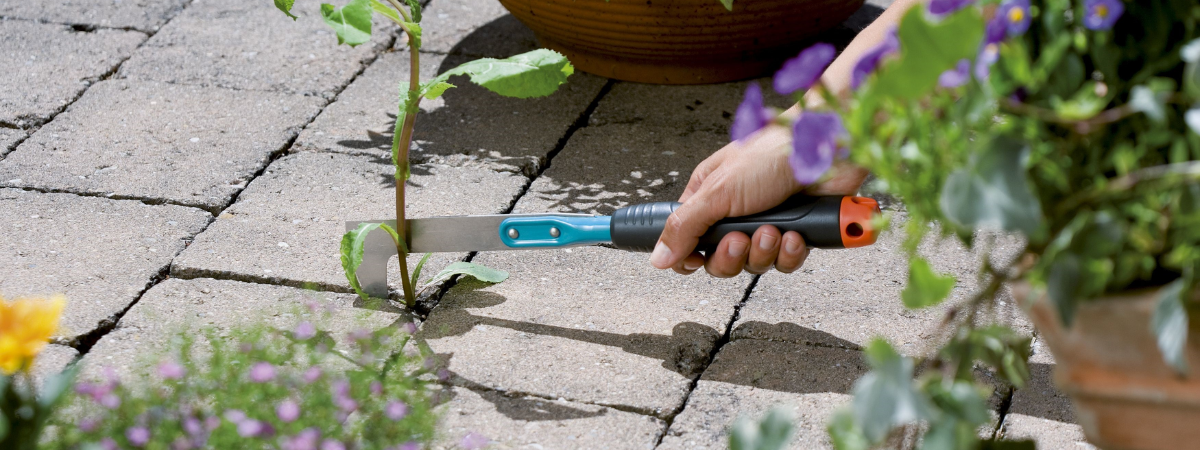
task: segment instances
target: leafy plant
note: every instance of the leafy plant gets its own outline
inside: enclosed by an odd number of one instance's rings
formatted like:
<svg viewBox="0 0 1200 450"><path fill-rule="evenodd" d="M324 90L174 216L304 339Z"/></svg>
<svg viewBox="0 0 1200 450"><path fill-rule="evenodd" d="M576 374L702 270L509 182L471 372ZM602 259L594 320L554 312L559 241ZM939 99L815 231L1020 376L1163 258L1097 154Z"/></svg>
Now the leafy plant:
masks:
<svg viewBox="0 0 1200 450"><path fill-rule="evenodd" d="M915 360L898 354L884 341L871 342L865 352L873 370L856 383L854 404L835 417L829 429L837 448L864 448L894 441L897 435L925 424L922 449L981 448L976 429L988 420L985 387L974 378L977 366L987 367L1016 387L1024 386L1030 340L997 323L998 297L1007 283L1024 282L1047 295L1068 327L1079 304L1108 293L1163 285L1152 323L1164 359L1184 376L1189 310L1195 311L1200 255L1200 83L1200 5L1186 0L1127 2L1116 0L935 0L905 13L893 34L857 62L852 77L853 92L843 97L825 90L816 79L833 58L825 43L813 46L780 70L774 82L778 92L799 95L812 86L824 101L789 123L795 130L791 160L797 180L805 184L823 181L836 160L845 159L870 169L878 179L875 189L902 197L908 216L905 245L910 257L909 282L902 295L905 306L924 309L943 303L957 280L936 273L915 250L922 240L948 238L983 247L978 293L950 309L943 328L944 344L935 354ZM773 121L790 122L766 112L756 86L750 88L734 122L736 140ZM1021 235L1024 242L1018 258L1001 263L991 252L991 242L980 230Z"/></svg>
<svg viewBox="0 0 1200 450"><path fill-rule="evenodd" d="M65 303L64 299L21 299L9 301L0 296L0 448L16 450L35 449L50 417L74 378L76 371L73 367L50 378L38 390L30 370L37 356L46 346L50 338L58 328L58 320Z"/></svg>
<svg viewBox="0 0 1200 450"><path fill-rule="evenodd" d="M760 420L756 422L746 417L740 417L731 427L729 435L729 450L781 450L787 448L793 435L795 416L786 408L781 406L773 408Z"/></svg>
<svg viewBox="0 0 1200 450"><path fill-rule="evenodd" d="M56 438L44 448L275 448L284 450L319 449L421 449L433 439L436 417L422 375L436 371L435 366L400 351L416 329L413 324L376 330L359 329L337 336L306 320L287 331L259 326L229 330L208 329L184 331L174 334L164 352L153 355L154 374L142 374L138 381L127 384L109 370L104 381L76 385L71 399L77 406L74 412L55 416ZM323 307L311 304L312 315L322 316Z"/></svg>
<svg viewBox="0 0 1200 450"><path fill-rule="evenodd" d="M470 81L503 96L522 98L549 96L573 73L574 68L564 56L551 50L541 49L503 59L485 58L465 63L423 83L419 76L421 37L421 7L417 0L389 0L385 3L378 0L351 0L340 8L330 4L321 4L321 14L325 22L336 32L338 43L353 46L369 42L372 31L372 19L376 14L399 25L407 39L410 57L409 85L399 93L399 104L391 151L394 166L396 227L381 223L363 224L343 236L341 247L342 265L353 290L366 300L370 297L362 290L357 278L357 269L361 265L364 251L363 244L368 233L376 229L383 229L392 237L399 255L404 302L411 307L416 303L419 270L414 270L411 278L406 260L408 250L405 241L405 185L410 175L409 150L420 102L424 99L435 99L454 86L449 82L452 76L466 75ZM475 263L456 263L439 275L473 275L482 271ZM298 17L292 14L294 0L275 0L275 6L294 20ZM492 271L493 277L482 281L499 282L508 276L501 271Z"/></svg>

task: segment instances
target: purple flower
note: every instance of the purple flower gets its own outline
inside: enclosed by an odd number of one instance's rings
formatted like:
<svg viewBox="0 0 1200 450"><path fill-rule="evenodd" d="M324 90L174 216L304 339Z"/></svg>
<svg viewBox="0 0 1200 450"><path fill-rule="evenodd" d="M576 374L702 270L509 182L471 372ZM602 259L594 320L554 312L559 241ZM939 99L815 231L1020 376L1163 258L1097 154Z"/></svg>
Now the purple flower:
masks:
<svg viewBox="0 0 1200 450"><path fill-rule="evenodd" d="M119 445L110 437L106 437L99 444L102 449L107 450L119 450Z"/></svg>
<svg viewBox="0 0 1200 450"><path fill-rule="evenodd" d="M956 88L966 83L970 78L970 71L971 65L969 59L961 59L955 67L944 72L939 76L938 85L945 88Z"/></svg>
<svg viewBox="0 0 1200 450"><path fill-rule="evenodd" d="M193 447L192 443L186 438L182 436L180 436L173 440L170 446L171 450L187 450Z"/></svg>
<svg viewBox="0 0 1200 450"><path fill-rule="evenodd" d="M253 365L250 370L249 375L250 380L254 382L261 383L267 382L273 380L276 375L276 370L272 364L265 362L260 362Z"/></svg>
<svg viewBox="0 0 1200 450"><path fill-rule="evenodd" d="M157 367L157 371L160 377L167 379L178 379L183 378L186 374L186 369L179 363L172 361L166 361L161 363Z"/></svg>
<svg viewBox="0 0 1200 450"><path fill-rule="evenodd" d="M191 416L187 416L183 421L182 426L185 432L189 435L193 436L197 436L201 434L204 430L203 425L200 420Z"/></svg>
<svg viewBox="0 0 1200 450"><path fill-rule="evenodd" d="M466 450L477 450L486 447L491 440L480 434L474 432L470 432L461 439L460 446Z"/></svg>
<svg viewBox="0 0 1200 450"><path fill-rule="evenodd" d="M320 433L318 429L314 428L306 428L294 436L289 438L283 438L281 444L281 450L317 450L320 437Z"/></svg>
<svg viewBox="0 0 1200 450"><path fill-rule="evenodd" d="M798 56L785 62L782 67L776 74L774 80L774 87L777 92L786 95L802 90L806 90L815 84L826 68L833 60L836 54L836 49L831 44L823 43L817 43L801 52Z"/></svg>
<svg viewBox="0 0 1200 450"><path fill-rule="evenodd" d="M1085 27L1091 30L1099 31L1103 31L1111 29L1115 23L1122 15L1124 11L1124 6L1122 0L1087 0L1085 3L1085 14L1083 22Z"/></svg>
<svg viewBox="0 0 1200 450"><path fill-rule="evenodd" d="M252 419L246 419L237 423L237 431L240 436L245 437L255 437L261 434L265 428L264 423L260 421Z"/></svg>
<svg viewBox="0 0 1200 450"><path fill-rule="evenodd" d="M303 321L298 324L293 332L293 337L298 340L306 340L316 336L316 328L311 322Z"/></svg>
<svg viewBox="0 0 1200 450"><path fill-rule="evenodd" d="M794 125L794 134L793 151L788 160L793 170L793 174L798 182L804 185L811 184L819 180L822 175L832 167L835 156L839 156L839 150L837 141L845 132L840 119L836 114L824 113L804 112Z"/></svg>
<svg viewBox="0 0 1200 450"><path fill-rule="evenodd" d="M320 450L346 450L346 446L341 442L331 439L327 439L321 443Z"/></svg>
<svg viewBox="0 0 1200 450"><path fill-rule="evenodd" d="M350 341L356 342L362 341L370 339L371 335L372 334L370 330L361 328L350 331L347 335Z"/></svg>
<svg viewBox="0 0 1200 450"><path fill-rule="evenodd" d="M974 0L931 0L929 4L929 13L936 15L944 15L958 10L974 2Z"/></svg>
<svg viewBox="0 0 1200 450"><path fill-rule="evenodd" d="M310 384L318 380L322 376L322 372L320 368L315 366L309 368L302 374L302 378L305 382Z"/></svg>
<svg viewBox="0 0 1200 450"><path fill-rule="evenodd" d="M385 416L392 420L397 421L401 420L408 415L408 408L406 404L400 401L390 401L385 405L384 412Z"/></svg>
<svg viewBox="0 0 1200 450"><path fill-rule="evenodd" d="M333 383L332 384L331 388L335 397L345 397L349 395L350 387L348 381L344 380L338 380Z"/></svg>
<svg viewBox="0 0 1200 450"><path fill-rule="evenodd" d="M1006 27L1007 37L1012 37L1024 34L1028 29L1030 25L1030 4L1029 0L1005 0L1000 6L997 11L997 17L1001 19Z"/></svg>
<svg viewBox="0 0 1200 450"><path fill-rule="evenodd" d="M120 406L121 402L121 398L114 393L107 393L100 397L96 402L107 409L115 409Z"/></svg>
<svg viewBox="0 0 1200 450"><path fill-rule="evenodd" d="M851 76L851 89L857 89L865 79L868 76L875 71L880 62L885 57L899 51L900 44L894 27L887 35L883 42L862 56L853 68Z"/></svg>
<svg viewBox="0 0 1200 450"><path fill-rule="evenodd" d="M225 419L235 424L238 424L246 420L247 418L246 414L241 410L231 409L232 410L227 410L224 414Z"/></svg>
<svg viewBox="0 0 1200 450"><path fill-rule="evenodd" d="M334 402L338 408L345 412L352 412L358 409L358 405L356 401L349 397L339 397L334 399Z"/></svg>
<svg viewBox="0 0 1200 450"><path fill-rule="evenodd" d="M371 382L370 386L370 390L372 394L377 396L383 394L383 387L381 383L377 380Z"/></svg>
<svg viewBox="0 0 1200 450"><path fill-rule="evenodd" d="M210 431L214 430L220 426L220 418L214 416L210 416L206 418L204 423L206 430Z"/></svg>
<svg viewBox="0 0 1200 450"><path fill-rule="evenodd" d="M451 375L451 374L447 369L443 368L437 371L437 376L439 380L444 382L449 380Z"/></svg>
<svg viewBox="0 0 1200 450"><path fill-rule="evenodd" d="M417 333L417 328L416 324L412 322L408 322L401 326L402 331L406 333L411 335Z"/></svg>
<svg viewBox="0 0 1200 450"><path fill-rule="evenodd" d="M128 428L125 432L125 436L131 445L137 447L141 447L150 441L150 432L146 427L137 426Z"/></svg>
<svg viewBox="0 0 1200 450"><path fill-rule="evenodd" d="M420 446L417 442L409 441L394 448L397 450L420 450Z"/></svg>
<svg viewBox="0 0 1200 450"><path fill-rule="evenodd" d="M300 407L296 402L290 399L287 399L278 404L276 408L277 417L284 423L289 423L295 421L299 416L301 412Z"/></svg>
<svg viewBox="0 0 1200 450"><path fill-rule="evenodd" d="M1005 18L998 14L987 22L985 30L985 39L983 45L998 43L1004 40L1007 36L1007 26L1005 22Z"/></svg>
<svg viewBox="0 0 1200 450"><path fill-rule="evenodd" d="M87 418L80 421L78 425L79 430L85 433L89 433L95 431L99 426L102 421L98 418Z"/></svg>
<svg viewBox="0 0 1200 450"><path fill-rule="evenodd" d="M732 141L740 140L768 125L773 118L771 111L764 106L762 91L757 83L749 83L743 100L737 109L730 129Z"/></svg>
<svg viewBox="0 0 1200 450"><path fill-rule="evenodd" d="M982 81L987 79L990 73L990 68L998 59L998 44L988 44L983 47L976 59L974 70L974 74L977 79Z"/></svg>

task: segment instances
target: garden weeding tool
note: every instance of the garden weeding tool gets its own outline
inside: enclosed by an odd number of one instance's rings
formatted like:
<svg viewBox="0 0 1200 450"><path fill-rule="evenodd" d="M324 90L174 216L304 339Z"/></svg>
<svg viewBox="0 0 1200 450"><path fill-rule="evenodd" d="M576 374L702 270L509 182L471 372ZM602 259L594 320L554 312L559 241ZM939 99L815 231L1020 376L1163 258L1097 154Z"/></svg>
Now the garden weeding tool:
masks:
<svg viewBox="0 0 1200 450"><path fill-rule="evenodd" d="M639 252L650 252L658 241L668 216L681 205L675 202L657 202L630 206L617 210L612 216L554 213L432 217L407 220L406 242L411 253L549 249L611 243L618 249ZM761 213L718 221L700 240L697 249L705 252L712 251L726 234L737 230L751 236L761 225L774 225L782 232L797 231L809 246L817 248L851 248L873 244L878 234L870 220L881 211L876 201L866 197L836 196L816 197L799 195L792 197L779 206ZM377 230L369 234L365 243L363 261L356 274L365 292L372 296L387 297L387 260L396 253L395 245L385 231ZM362 223L386 223L394 225L394 221L346 221L346 230L352 230Z"/></svg>

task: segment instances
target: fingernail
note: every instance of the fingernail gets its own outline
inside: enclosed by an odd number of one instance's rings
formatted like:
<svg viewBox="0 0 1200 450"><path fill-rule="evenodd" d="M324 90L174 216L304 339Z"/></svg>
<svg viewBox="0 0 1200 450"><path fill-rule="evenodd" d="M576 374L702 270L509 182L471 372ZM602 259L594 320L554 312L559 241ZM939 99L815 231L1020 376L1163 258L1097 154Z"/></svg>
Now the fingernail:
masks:
<svg viewBox="0 0 1200 450"><path fill-rule="evenodd" d="M785 246L785 251L788 253L793 253L793 254L798 252L800 248L800 243L798 239L786 239Z"/></svg>
<svg viewBox="0 0 1200 450"><path fill-rule="evenodd" d="M684 268L689 271L693 271L699 269L703 264L692 261L685 260L684 264L683 265Z"/></svg>
<svg viewBox="0 0 1200 450"><path fill-rule="evenodd" d="M662 269L669 267L669 262L671 254L671 249L662 242L660 240L656 245L651 255L650 260L651 264L657 268Z"/></svg>
<svg viewBox="0 0 1200 450"><path fill-rule="evenodd" d="M760 249L765 250L772 250L776 244L777 239L774 235L765 234L760 237Z"/></svg>
<svg viewBox="0 0 1200 450"><path fill-rule="evenodd" d="M743 255L746 251L748 246L747 243L740 241L734 241L729 244L728 248L728 252L731 257L739 257Z"/></svg>

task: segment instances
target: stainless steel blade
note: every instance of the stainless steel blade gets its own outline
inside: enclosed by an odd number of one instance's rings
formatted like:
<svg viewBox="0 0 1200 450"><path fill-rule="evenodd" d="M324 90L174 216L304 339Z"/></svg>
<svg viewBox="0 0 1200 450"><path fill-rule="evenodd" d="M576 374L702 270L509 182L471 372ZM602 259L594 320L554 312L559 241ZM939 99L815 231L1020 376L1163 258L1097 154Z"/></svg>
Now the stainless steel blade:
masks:
<svg viewBox="0 0 1200 450"><path fill-rule="evenodd" d="M575 214L543 213L541 214L516 214L434 217L407 220L409 249L413 253L440 252L518 250L505 245L500 236L499 231L502 222L507 219L521 217L544 217L548 216L593 217L588 214Z"/></svg>

